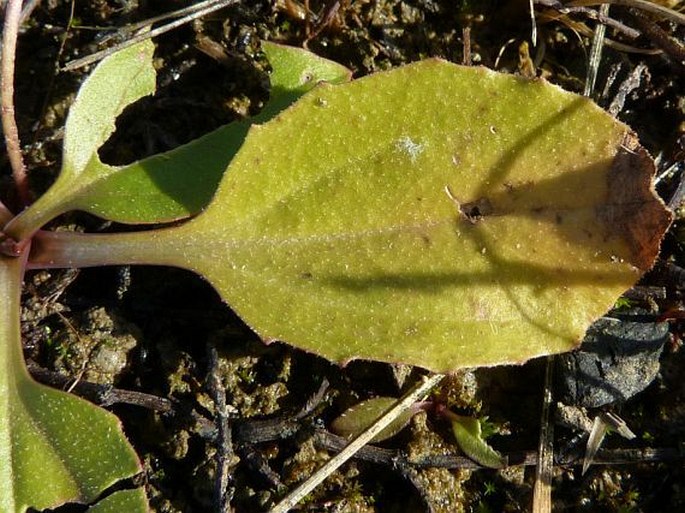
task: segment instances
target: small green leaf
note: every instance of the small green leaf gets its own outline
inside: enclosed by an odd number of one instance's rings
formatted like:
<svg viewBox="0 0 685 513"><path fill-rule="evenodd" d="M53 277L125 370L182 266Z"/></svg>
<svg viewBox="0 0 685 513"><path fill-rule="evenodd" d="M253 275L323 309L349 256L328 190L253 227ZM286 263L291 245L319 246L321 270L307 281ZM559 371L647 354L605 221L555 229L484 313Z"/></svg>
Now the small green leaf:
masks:
<svg viewBox="0 0 685 513"><path fill-rule="evenodd" d="M386 411L396 403L398 399L390 397L376 397L359 403L348 409L332 422L331 426L331 430L335 433L343 437L352 438L358 435L368 427ZM406 410L370 441L376 443L385 440L394 436L398 433L407 425L410 420L421 409L417 408L411 408Z"/></svg>
<svg viewBox="0 0 685 513"><path fill-rule="evenodd" d="M479 419L457 415L449 411L448 417L451 423L453 432L460 448L467 456L483 466L494 468L502 468L507 466L508 462L507 458L501 455L486 443L482 436L481 429L481 423Z"/></svg>
<svg viewBox="0 0 685 513"><path fill-rule="evenodd" d="M115 416L82 399L38 384L30 377L24 365L19 325L19 297L22 271L20 258L0 257L0 462L0 511L8 513L22 513L30 507L38 509L53 508L67 502L91 503L108 487L120 480L140 472L141 468L135 453L123 435L119 421Z"/></svg>
<svg viewBox="0 0 685 513"><path fill-rule="evenodd" d="M198 213L210 200L227 166L240 147L251 124L267 121L321 81L340 82L350 79L350 71L346 68L301 49L264 42L263 48L273 68L271 97L262 111L251 120L230 123L175 149L122 166L110 166L100 161L97 151L112 133L116 117L126 105L154 91L154 69L152 65L153 43L147 42L114 54L102 62L84 84L70 112L65 131L64 166L59 178L49 191L7 227L7 232L19 240L52 218L69 210L83 210L103 218L123 223L159 223L177 220Z"/></svg>
<svg viewBox="0 0 685 513"><path fill-rule="evenodd" d="M234 310L267 341L280 340L341 363L356 358L408 363L445 373L463 367L522 362L532 357L571 350L580 342L587 328L650 268L672 216L652 190L653 163L626 127L586 99L539 80L530 81L480 68L467 68L436 60L428 60L338 86L321 85L267 124L253 127L226 173L210 206L200 216L181 226L153 235L157 249L141 260L188 267L207 277Z"/></svg>
<svg viewBox="0 0 685 513"><path fill-rule="evenodd" d="M115 172L116 168L102 164L97 152L101 145L108 139L115 129L115 120L125 107L142 97L153 93L155 89L155 72L152 66L153 43L148 40L118 52L106 58L98 65L81 87L77 97L70 109L65 128L62 169L56 181L44 195L7 225L5 232L19 240L29 236L49 220L66 211L79 208L79 200L94 182L102 178L103 174Z"/></svg>

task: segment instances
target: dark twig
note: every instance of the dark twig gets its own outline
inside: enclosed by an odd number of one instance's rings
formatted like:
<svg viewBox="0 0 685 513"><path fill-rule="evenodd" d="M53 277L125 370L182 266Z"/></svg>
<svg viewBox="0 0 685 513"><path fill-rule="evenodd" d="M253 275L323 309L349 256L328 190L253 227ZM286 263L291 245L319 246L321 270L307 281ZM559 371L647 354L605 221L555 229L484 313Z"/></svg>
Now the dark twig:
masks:
<svg viewBox="0 0 685 513"><path fill-rule="evenodd" d="M234 437L237 444L255 444L263 442L285 439L293 437L302 427L302 423L299 421L311 413L321 402L329 386L328 380L324 378L321 383L318 389L306 402L300 411L293 415L282 416L273 419L253 420L245 422L236 422L234 429Z"/></svg>
<svg viewBox="0 0 685 513"><path fill-rule="evenodd" d="M487 468L480 465L469 458L459 455L430 455L419 458L409 458L401 451L394 450L368 445L363 448L355 455L354 459L360 460L392 467L399 464L405 464L417 468L438 468L475 470ZM644 463L668 462L685 460L685 455L676 448L645 448L643 449L620 449L600 450L594 460L594 464L614 465ZM334 451L338 451L348 443L347 439L333 434L324 430L320 430L315 433L314 441L318 448ZM538 450L528 450L503 453L507 458L510 466L536 466L538 461ZM582 465L582 455L555 453L554 458L554 466L577 466Z"/></svg>
<svg viewBox="0 0 685 513"><path fill-rule="evenodd" d="M657 47L664 51L672 60L681 73L685 72L685 46L680 42L673 38L664 30L655 23L649 17L635 9L631 9L630 12L633 16L634 21L638 26L643 34Z"/></svg>
<svg viewBox="0 0 685 513"><path fill-rule="evenodd" d="M72 391L78 395L98 405L105 407L117 404L128 404L138 406L161 413L170 413L174 411L174 403L168 399L150 394L134 391L118 389L108 385L103 385L81 380L74 385ZM40 366L31 360L27 360L27 367L33 378L42 383L60 389L65 389L72 384L72 379L57 372L50 371Z"/></svg>
<svg viewBox="0 0 685 513"><path fill-rule="evenodd" d="M658 4L647 0L576 0L571 2L569 6L586 6L604 4L615 4L634 8L649 12L679 24L685 24L685 15L681 13Z"/></svg>
<svg viewBox="0 0 685 513"><path fill-rule="evenodd" d="M554 425L551 419L552 399L552 383L554 364L554 356L548 356L546 360L546 368L543 392L543 398L540 427L540 433L538 449L538 462L536 468L536 476L534 488L533 505L533 512L541 513L552 511L551 500L551 493L552 489L551 484L553 469L554 445L553 447L554 431Z"/></svg>
<svg viewBox="0 0 685 513"><path fill-rule="evenodd" d="M253 476L264 487L281 491L285 491L285 486L282 482L280 476L269 465L268 461L264 456L261 451L252 446L244 446L236 447L241 459L241 463L244 463Z"/></svg>
<svg viewBox="0 0 685 513"><path fill-rule="evenodd" d="M623 294L626 298L639 301L662 300L667 299L667 293L665 288L660 286L634 286Z"/></svg>
<svg viewBox="0 0 685 513"><path fill-rule="evenodd" d="M219 376L219 366L218 355L215 345L209 343L208 348L208 354L209 366L207 378L207 385L215 405L215 420L217 427L217 451L215 456L217 465L214 492L215 503L220 513L228 512L233 492L228 488L231 471L231 467L236 464L237 459L233 451L231 427L229 422L225 390Z"/></svg>
<svg viewBox="0 0 685 513"><path fill-rule="evenodd" d="M30 195L26 168L22 156L17 124L15 118L14 95L14 81L15 59L17 40L22 4L21 0L9 0L5 14L5 18L2 45L2 54L0 74L1 86L1 117L7 152L13 175L15 185L21 206L27 206L30 202Z"/></svg>

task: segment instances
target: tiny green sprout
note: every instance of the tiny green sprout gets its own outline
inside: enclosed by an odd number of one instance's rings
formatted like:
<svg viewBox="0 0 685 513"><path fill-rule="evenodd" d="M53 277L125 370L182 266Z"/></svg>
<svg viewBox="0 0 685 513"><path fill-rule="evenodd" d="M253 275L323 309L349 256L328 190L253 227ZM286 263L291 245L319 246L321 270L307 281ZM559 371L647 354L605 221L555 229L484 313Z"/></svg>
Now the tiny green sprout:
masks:
<svg viewBox="0 0 685 513"><path fill-rule="evenodd" d="M652 433L648 431L644 431L641 435L642 440L648 443L652 443L654 442L656 438L655 437Z"/></svg>
<svg viewBox="0 0 685 513"><path fill-rule="evenodd" d="M631 308L636 304L632 299L624 296L620 296L616 301L613 307L613 309L618 311L627 310Z"/></svg>
<svg viewBox="0 0 685 513"><path fill-rule="evenodd" d="M487 481L483 484L485 485L484 496L488 496L492 495L496 493L496 484L491 481Z"/></svg>
<svg viewBox="0 0 685 513"><path fill-rule="evenodd" d="M499 433L500 431L497 424L493 422L489 421L489 416L484 416L479 418L479 420L481 427L481 435L484 440L486 440L492 436Z"/></svg>

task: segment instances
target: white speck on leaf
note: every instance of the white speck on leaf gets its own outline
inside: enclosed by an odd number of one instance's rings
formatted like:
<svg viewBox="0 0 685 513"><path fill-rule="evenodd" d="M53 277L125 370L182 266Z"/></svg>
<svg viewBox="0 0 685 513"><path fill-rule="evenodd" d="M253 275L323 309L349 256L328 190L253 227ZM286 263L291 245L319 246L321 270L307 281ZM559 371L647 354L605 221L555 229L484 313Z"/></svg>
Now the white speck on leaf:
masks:
<svg viewBox="0 0 685 513"><path fill-rule="evenodd" d="M406 136L401 136L396 142L396 148L400 151L407 154L409 156L412 163L415 163L419 155L423 152L425 148L425 144L421 144L413 141L410 137Z"/></svg>

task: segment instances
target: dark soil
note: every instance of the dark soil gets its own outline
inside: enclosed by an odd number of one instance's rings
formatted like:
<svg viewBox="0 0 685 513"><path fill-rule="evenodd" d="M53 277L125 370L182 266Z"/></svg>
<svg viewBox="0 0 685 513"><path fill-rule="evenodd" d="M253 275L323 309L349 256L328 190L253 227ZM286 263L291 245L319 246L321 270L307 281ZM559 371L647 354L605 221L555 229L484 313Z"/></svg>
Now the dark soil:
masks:
<svg viewBox="0 0 685 513"><path fill-rule="evenodd" d="M43 272L27 277L24 332L26 356L46 371L160 397L160 402L112 406L145 465L144 481L153 512L221 511L214 491L217 469L213 376L217 376L227 395L235 454L228 457L230 505L237 512L266 511L327 458L325 427L348 406L375 395L400 395L420 373L415 369L405 381L390 365L355 362L343 368L280 344L264 346L221 301L208 284L188 272L164 268L103 269ZM268 65L260 51L260 39L302 46L308 29L296 0L257 0L239 3L157 38L158 93L129 108L119 120L117 133L101 152L106 162L123 163L175 147L223 124L258 112L268 95ZM567 463L555 467L553 486L554 511L659 512L685 511L685 472L680 450L685 439L685 351L681 350L683 280L672 270L683 264L682 229L678 220L664 243L661 265L642 282L660 294L637 302L654 318L665 312L676 312L655 380L643 391L624 401L590 409L589 416L607 410L620 415L638 436L632 442L610 434L604 446L610 449L655 449L657 461L646 461L646 451L630 453L634 461L618 465L595 465L583 476L573 458L582 458L581 430L556 425L555 454ZM519 70L518 44L532 37L527 1L358 0L343 3L334 18L307 44L310 50L352 68L356 77L432 56L462 62L465 29L470 28L471 62L511 72ZM75 2L71 29L69 25L70 1L45 0L34 9L20 37L17 59L17 115L34 191L38 194L51 183L60 166L62 129L70 102L89 70L56 74L56 66L99 49L102 38L131 23L182 7L188 2L147 0L93 0ZM502 471L397 463L387 456L375 462L353 459L300 504L299 511L460 512L529 511L535 467L515 466ZM630 72L643 62L648 70L638 87L630 92L618 117L632 126L651 153L659 158L659 191L668 202L682 179L685 144L685 63L666 53L644 54L605 48L596 89L596 101L607 107ZM465 415L488 416L499 432L489 442L514 461L537 449L545 362L534 361L522 366L457 373L436 395L452 409ZM595 25L583 15L573 15L573 24L544 17L540 6L537 49L530 52L539 74L571 91L582 92L590 40L579 31ZM381 445L395 454L436 462L439 455L459 455L447 422L423 412L398 436ZM82 214L71 214L56 221L90 231L125 230ZM659 43L644 36L632 41L609 30L609 37L640 48L656 48ZM654 22L682 46L685 29L654 18ZM633 28L641 26L629 9L613 6L611 14ZM221 58L207 54L208 40L221 46ZM313 13L320 13L326 2L309 0ZM317 400L306 415L298 415L311 397ZM315 397L323 382L330 383L322 395Z"/></svg>

